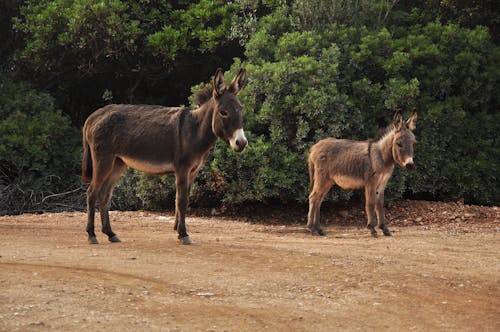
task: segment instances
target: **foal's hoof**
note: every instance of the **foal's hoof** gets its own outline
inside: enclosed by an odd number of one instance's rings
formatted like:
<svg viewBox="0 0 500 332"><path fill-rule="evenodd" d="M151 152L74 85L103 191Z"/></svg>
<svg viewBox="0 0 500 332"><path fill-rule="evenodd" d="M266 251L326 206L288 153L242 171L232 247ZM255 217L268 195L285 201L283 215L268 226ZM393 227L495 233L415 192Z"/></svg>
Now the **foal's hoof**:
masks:
<svg viewBox="0 0 500 332"><path fill-rule="evenodd" d="M115 235L108 238L108 239L110 242L117 243L121 242L121 240Z"/></svg>
<svg viewBox="0 0 500 332"><path fill-rule="evenodd" d="M191 241L189 236L184 236L186 237L179 238L180 243L184 245L188 245L192 244L192 241Z"/></svg>
<svg viewBox="0 0 500 332"><path fill-rule="evenodd" d="M392 234L390 230L388 229L382 229L384 235L387 236L392 236Z"/></svg>
<svg viewBox="0 0 500 332"><path fill-rule="evenodd" d="M372 237L377 238L378 238L378 234L374 226L373 225L369 225L366 227L370 230Z"/></svg>
<svg viewBox="0 0 500 332"><path fill-rule="evenodd" d="M323 236L327 234L321 229L312 229L311 232L312 235L315 236Z"/></svg>
<svg viewBox="0 0 500 332"><path fill-rule="evenodd" d="M94 235L93 237L89 237L88 240L89 244L98 244L98 241L96 237Z"/></svg>

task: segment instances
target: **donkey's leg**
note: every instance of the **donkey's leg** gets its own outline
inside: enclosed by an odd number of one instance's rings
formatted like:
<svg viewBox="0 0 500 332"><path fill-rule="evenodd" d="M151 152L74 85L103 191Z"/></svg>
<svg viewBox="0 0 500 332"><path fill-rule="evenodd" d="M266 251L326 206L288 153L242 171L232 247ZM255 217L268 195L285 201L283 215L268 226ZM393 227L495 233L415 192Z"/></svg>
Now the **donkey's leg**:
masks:
<svg viewBox="0 0 500 332"><path fill-rule="evenodd" d="M87 221L88 219L86 230L88 234L88 240L90 244L98 244L98 243L94 229L95 212L96 204L97 197L94 184L92 181L86 191L87 201Z"/></svg>
<svg viewBox="0 0 500 332"><path fill-rule="evenodd" d="M112 230L110 223L109 213L109 209L112 196L113 190L116 184L126 168L126 166L120 159L116 158L113 163L112 170L105 181L99 194L99 198L100 204L99 204L102 226L102 232L107 235L110 242L121 242L121 241Z"/></svg>
<svg viewBox="0 0 500 332"><path fill-rule="evenodd" d="M178 237L182 244L191 244L191 241L188 234L187 234L185 222L186 211L188 206L189 186L189 181L187 172L180 172L176 174L176 221L177 225Z"/></svg>
<svg viewBox="0 0 500 332"><path fill-rule="evenodd" d="M384 191L381 191L376 193L376 199L375 210L377 217L379 226L385 236L392 236L392 234L386 225L385 211L384 204Z"/></svg>
<svg viewBox="0 0 500 332"><path fill-rule="evenodd" d="M113 165L113 158L105 155L100 155L93 151L93 160L99 162L94 162L93 167L93 171L91 183L87 190L87 199L88 217L87 232L89 236L89 243L94 244L98 243L94 230L95 210L98 201L99 205L99 209L102 219L102 204L103 206L102 197L103 197L102 192L105 186L106 179L109 175Z"/></svg>
<svg viewBox="0 0 500 332"><path fill-rule="evenodd" d="M191 189L191 187L198 173L201 168L201 166L197 166L189 173L188 182L188 196ZM179 220L179 216L180 218L177 208L175 212L175 217L174 230L178 230Z"/></svg>
<svg viewBox="0 0 500 332"><path fill-rule="evenodd" d="M376 199L375 195L375 190L372 185L367 185L365 188L365 210L367 218L367 227L370 231L373 237L377 238L378 236L376 229L375 231L376 222L375 207Z"/></svg>
<svg viewBox="0 0 500 332"><path fill-rule="evenodd" d="M179 219L177 211L177 210L176 208L175 215L174 230L174 231L178 229Z"/></svg>

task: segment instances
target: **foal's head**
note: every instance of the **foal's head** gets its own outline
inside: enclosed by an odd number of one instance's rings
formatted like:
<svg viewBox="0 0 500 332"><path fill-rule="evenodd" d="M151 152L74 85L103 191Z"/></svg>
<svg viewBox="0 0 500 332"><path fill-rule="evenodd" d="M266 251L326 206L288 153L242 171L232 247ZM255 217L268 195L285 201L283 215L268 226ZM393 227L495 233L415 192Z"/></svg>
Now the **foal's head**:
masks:
<svg viewBox="0 0 500 332"><path fill-rule="evenodd" d="M237 76L233 80L229 86L226 85L222 69L218 68L213 81L213 89L212 96L215 103L215 107L212 120L212 129L216 136L228 142L233 150L237 152L241 152L247 146L248 142L244 134L243 127L243 107L239 101L237 96L246 83L246 73L245 69L241 69Z"/></svg>
<svg viewBox="0 0 500 332"><path fill-rule="evenodd" d="M397 111L394 117L394 136L392 144L392 151L394 160L403 168L410 170L414 169L413 153L414 151L413 147L416 140L413 131L416 127L417 113L415 110L408 120L404 121L399 111Z"/></svg>

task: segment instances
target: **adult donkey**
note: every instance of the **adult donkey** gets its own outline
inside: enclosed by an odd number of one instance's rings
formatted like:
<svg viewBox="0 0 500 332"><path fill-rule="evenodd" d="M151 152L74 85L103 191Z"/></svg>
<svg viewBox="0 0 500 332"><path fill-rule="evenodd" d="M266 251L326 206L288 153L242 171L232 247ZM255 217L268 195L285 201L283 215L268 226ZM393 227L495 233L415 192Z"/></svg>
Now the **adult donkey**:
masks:
<svg viewBox="0 0 500 332"><path fill-rule="evenodd" d="M149 105L109 105L99 109L89 116L83 127L83 144L82 175L83 181L90 184L87 190L87 214L88 218L87 231L91 245L98 243L94 229L95 208L98 201L102 224L102 232L106 234L110 242L121 242L111 228L108 211L113 189L127 166L151 174L176 173L176 197L174 230L178 230L178 239L184 244L192 243L186 231L185 218L190 188L196 176L206 160L211 149L218 137L228 142L234 151L240 152L248 145L242 126L242 106L236 96L246 83L246 72L243 68L228 87L225 82L223 72L220 67L216 72L211 86L197 93L195 99L199 107L195 109Z"/></svg>
<svg viewBox="0 0 500 332"><path fill-rule="evenodd" d="M309 166L310 184L308 227L313 235L325 235L324 231L320 227L320 208L323 199L334 183L345 189L365 189L365 209L367 217L367 225L373 237L379 237L375 228L376 219L385 236L392 235L386 224L384 208L384 191L387 183L393 172L395 163L410 171L414 168L413 155L413 146L416 141L413 131L416 127L417 113L414 111L410 118L404 122L398 110L394 117L394 123L386 129L385 133L378 141L355 141L343 139L327 138L320 141L311 147L308 162Z"/></svg>

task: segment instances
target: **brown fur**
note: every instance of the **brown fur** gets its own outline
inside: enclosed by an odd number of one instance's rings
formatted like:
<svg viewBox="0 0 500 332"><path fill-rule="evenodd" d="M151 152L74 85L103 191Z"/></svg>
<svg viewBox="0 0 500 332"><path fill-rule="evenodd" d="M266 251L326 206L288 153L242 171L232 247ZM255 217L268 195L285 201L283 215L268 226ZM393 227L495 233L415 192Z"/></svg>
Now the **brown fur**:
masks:
<svg viewBox="0 0 500 332"><path fill-rule="evenodd" d="M320 209L322 201L332 186L336 184L345 189L365 189L367 223L374 237L376 235L375 226L375 219L386 236L391 234L386 225L384 211L384 191L388 181L393 172L395 163L404 168L413 169L413 146L415 138L412 132L416 127L417 114L415 111L405 123L397 111L394 120L394 124L389 127L383 137L376 141L355 141L343 139L327 138L320 141L311 147L308 160L309 167L310 183L308 226L314 235L324 235L320 227Z"/></svg>
<svg viewBox="0 0 500 332"><path fill-rule="evenodd" d="M198 101L204 101L198 108L193 109L152 105L108 105L96 111L88 117L83 128L83 141L84 149L82 161L82 178L84 182L90 183L87 192L88 223L87 228L90 243L97 243L94 231L94 220L95 208L98 201L102 224L102 230L112 242L120 241L111 230L108 210L113 188L127 167L131 167L150 174L176 173L176 220L174 228L178 230L179 238L184 238L186 243L189 241L185 226L185 215L188 203L188 196L191 185L206 159L211 148L219 137L228 142L232 139L232 148L239 153L247 144L245 137L235 139L234 133L242 127L242 107L236 96L245 84L246 73L243 68L230 85L226 86L222 70L218 68L211 87L197 94Z"/></svg>

